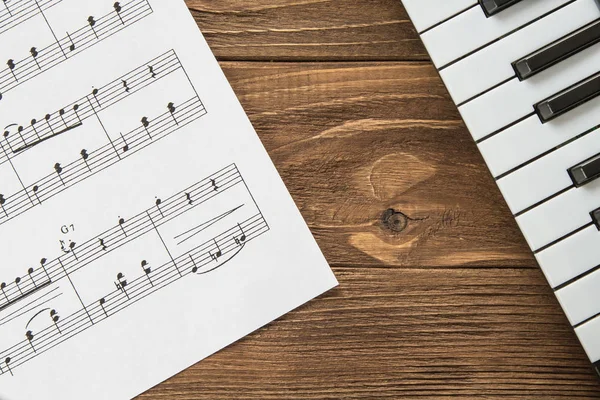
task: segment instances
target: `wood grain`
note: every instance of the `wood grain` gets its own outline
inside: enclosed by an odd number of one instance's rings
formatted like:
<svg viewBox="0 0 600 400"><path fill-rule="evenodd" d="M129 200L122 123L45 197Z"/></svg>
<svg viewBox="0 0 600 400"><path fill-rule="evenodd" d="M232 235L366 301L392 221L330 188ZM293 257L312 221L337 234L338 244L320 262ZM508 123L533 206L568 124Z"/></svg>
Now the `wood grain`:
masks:
<svg viewBox="0 0 600 400"><path fill-rule="evenodd" d="M187 0L187 4L217 57L222 60L294 60L427 60L428 56L399 0L205 0Z"/></svg>
<svg viewBox="0 0 600 400"><path fill-rule="evenodd" d="M145 393L139 399L442 399L600 399L600 387L585 355L528 248L438 76L398 0L186 0L265 145L340 282L339 287Z"/></svg>

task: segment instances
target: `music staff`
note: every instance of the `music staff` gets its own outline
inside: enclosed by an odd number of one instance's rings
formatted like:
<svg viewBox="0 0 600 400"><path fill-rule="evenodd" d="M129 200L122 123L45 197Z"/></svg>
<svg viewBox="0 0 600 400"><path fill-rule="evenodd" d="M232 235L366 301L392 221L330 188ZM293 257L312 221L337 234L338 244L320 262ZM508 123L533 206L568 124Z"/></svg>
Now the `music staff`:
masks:
<svg viewBox="0 0 600 400"><path fill-rule="evenodd" d="M77 245L77 259L72 252L64 253L55 259L51 260L44 258L40 261L40 266L27 274L30 279L19 287L14 283L0 283L0 310L5 309L50 284L59 280L130 242L148 233L211 199L224 193L229 189L244 182L235 165L231 165L181 192L162 201L160 213L154 206L132 217L126 218L119 218L117 225L82 243ZM189 204L184 193L190 194L195 200L193 205ZM220 187L219 191L214 191L211 180L217 182ZM36 281L36 286L29 282ZM26 296L21 295L22 289Z"/></svg>
<svg viewBox="0 0 600 400"><path fill-rule="evenodd" d="M13 374L16 368L52 348L84 331L93 325L107 319L138 301L186 277L209 273L225 265L241 252L248 243L266 233L269 228L261 213L259 213L242 222L236 224L220 234L171 261L164 264L149 272L144 271L141 275L128 282L121 273L117 277L116 289L102 298L87 305L82 309L64 318L60 318L55 310L50 311L51 323L45 328L31 335L26 335L25 339L0 353L0 360L5 360L0 365L0 375L8 373ZM217 266L214 259L210 254L221 253ZM35 349L30 346L35 337ZM178 266L184 273L178 273ZM153 281L147 280L150 275ZM85 314L89 314L89 320Z"/></svg>
<svg viewBox="0 0 600 400"><path fill-rule="evenodd" d="M148 0L133 0L126 3L120 3L120 12L113 8L111 12L99 18L89 17L85 26L59 39L54 35L54 42L45 48L32 47L31 56L21 60L9 60L7 67L0 75L0 99L13 89L25 82L37 76L43 72L58 65L94 45L151 14L152 10Z"/></svg>
<svg viewBox="0 0 600 400"><path fill-rule="evenodd" d="M83 151L79 153L75 160L67 164L59 163L54 163L54 172L14 194L5 198L5 202L2 206L5 213L0 219L0 225L39 205L67 189L83 181L130 156L187 125L206 114L205 110L199 98L195 97L183 103L176 113L181 122L176 125L172 120L170 111L155 118L151 127L139 127L123 135L118 140L111 140L105 145L94 151ZM33 201L29 195L34 189L37 201ZM149 130L152 134L152 140L145 134ZM115 150L122 147L127 148L127 152Z"/></svg>
<svg viewBox="0 0 600 400"><path fill-rule="evenodd" d="M4 8L0 12L0 34L1 34L19 25L24 22L61 2L63 0L2 0L4 4Z"/></svg>
<svg viewBox="0 0 600 400"><path fill-rule="evenodd" d="M183 68L174 51L170 50L111 82L101 87L92 90L92 100L88 94L70 104L51 114L47 114L43 117L41 127L38 119L32 119L29 125L12 124L4 128L3 138L0 142L5 149L0 155L0 165L16 157L23 152L44 142L81 126L88 118L96 116L98 112L106 110L137 92ZM129 91L123 90L122 83L126 79L129 83ZM154 73L148 73L147 64L154 65ZM14 134L15 129L18 134Z"/></svg>

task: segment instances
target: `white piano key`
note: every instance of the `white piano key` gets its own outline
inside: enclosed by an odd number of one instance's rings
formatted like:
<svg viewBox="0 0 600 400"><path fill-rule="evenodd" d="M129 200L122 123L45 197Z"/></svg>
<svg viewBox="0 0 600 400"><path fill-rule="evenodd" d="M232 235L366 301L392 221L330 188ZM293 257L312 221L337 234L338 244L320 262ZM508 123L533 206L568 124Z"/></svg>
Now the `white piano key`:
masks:
<svg viewBox="0 0 600 400"><path fill-rule="evenodd" d="M531 248L535 251L592 222L590 212L600 206L600 179L579 188L573 188L518 216L516 220ZM530 190L535 190L535 182L531 182Z"/></svg>
<svg viewBox="0 0 600 400"><path fill-rule="evenodd" d="M451 19L422 34L421 38L426 46L435 65L439 68L515 30L564 4L571 0L527 0L519 3L490 18L486 17L481 7L473 7Z"/></svg>
<svg viewBox="0 0 600 400"><path fill-rule="evenodd" d="M481 93L510 78L516 76L511 63L531 53L576 30L600 17L600 10L595 0L580 0L566 6L498 41L440 71L442 77L455 103L459 104Z"/></svg>
<svg viewBox="0 0 600 400"><path fill-rule="evenodd" d="M574 184L568 173L568 169L593 156L600 153L600 130L596 130L509 174L496 181L514 215Z"/></svg>
<svg viewBox="0 0 600 400"><path fill-rule="evenodd" d="M600 98L596 98L570 111L567 115L544 124L534 115L479 143L478 146L493 176L497 177L554 148L600 124Z"/></svg>
<svg viewBox="0 0 600 400"><path fill-rule="evenodd" d="M536 257L550 285L555 288L599 266L600 264L600 251L595 250L600 247L600 232L594 224L561 241L547 248L536 254Z"/></svg>
<svg viewBox="0 0 600 400"><path fill-rule="evenodd" d="M446 0L401 0L418 32L422 32L430 27L456 15L473 6L478 4L477 0L454 0L450 1Z"/></svg>
<svg viewBox="0 0 600 400"><path fill-rule="evenodd" d="M576 328L575 331L587 354L592 363L598 362L600 359L600 318L594 318L594 319Z"/></svg>
<svg viewBox="0 0 600 400"><path fill-rule="evenodd" d="M461 113L474 139L478 140L526 116L534 111L533 105L600 71L600 43L599 43L540 73L525 81L519 81L516 77L508 82L459 107ZM560 118L569 118L568 113Z"/></svg>
<svg viewBox="0 0 600 400"><path fill-rule="evenodd" d="M592 317L600 313L600 271L595 271L590 274L556 291L556 295L572 326L577 325Z"/></svg>

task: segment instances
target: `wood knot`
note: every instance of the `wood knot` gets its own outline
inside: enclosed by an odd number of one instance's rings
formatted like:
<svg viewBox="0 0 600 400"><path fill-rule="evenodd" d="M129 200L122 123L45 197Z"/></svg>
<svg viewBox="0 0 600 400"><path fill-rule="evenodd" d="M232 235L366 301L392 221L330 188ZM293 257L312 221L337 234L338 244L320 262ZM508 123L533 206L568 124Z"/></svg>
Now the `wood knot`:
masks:
<svg viewBox="0 0 600 400"><path fill-rule="evenodd" d="M394 232L402 232L407 226L409 218L404 214L402 212L396 211L393 209L387 209L382 216L382 222L384 227Z"/></svg>

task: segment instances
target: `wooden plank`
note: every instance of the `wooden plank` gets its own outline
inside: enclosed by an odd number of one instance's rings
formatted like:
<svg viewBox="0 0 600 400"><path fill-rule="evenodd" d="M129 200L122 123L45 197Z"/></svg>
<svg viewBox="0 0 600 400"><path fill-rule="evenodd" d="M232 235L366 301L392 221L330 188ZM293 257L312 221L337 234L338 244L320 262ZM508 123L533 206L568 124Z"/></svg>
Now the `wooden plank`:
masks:
<svg viewBox="0 0 600 400"><path fill-rule="evenodd" d="M535 262L482 159L433 67L423 63L287 63L283 64L226 62L222 64L229 79L331 265L388 266L536 266Z"/></svg>
<svg viewBox="0 0 600 400"><path fill-rule="evenodd" d="M217 57L223 60L285 60L289 61L314 60L427 60L428 56L399 0L190 0L186 0L189 7Z"/></svg>
<svg viewBox="0 0 600 400"><path fill-rule="evenodd" d="M600 387L581 348L540 272L529 269L431 269L335 268L340 287L264 328L143 395L139 399L261 399L418 399L443 397L501 399L596 399Z"/></svg>

